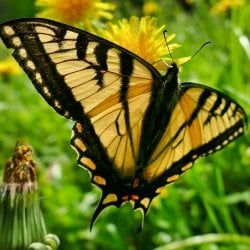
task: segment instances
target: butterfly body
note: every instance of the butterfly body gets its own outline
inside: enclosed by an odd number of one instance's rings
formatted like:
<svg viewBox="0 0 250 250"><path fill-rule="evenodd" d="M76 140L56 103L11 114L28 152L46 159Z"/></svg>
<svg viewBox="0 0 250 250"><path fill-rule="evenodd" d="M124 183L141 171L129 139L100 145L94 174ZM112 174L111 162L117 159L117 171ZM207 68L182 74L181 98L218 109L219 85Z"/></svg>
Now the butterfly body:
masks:
<svg viewBox="0 0 250 250"><path fill-rule="evenodd" d="M78 164L88 170L91 174L91 182L102 189L102 196L96 209L91 222L91 227L100 212L105 208L112 205L119 207L125 202L130 201L134 204L134 209L140 208L145 215L153 198L159 194L164 186L177 180L181 174L191 168L195 160L201 156L205 156L219 150L244 133L246 126L246 114L240 105L228 96L214 89L195 83L178 83L178 67L174 62L168 68L166 74L162 76L151 64L126 49L99 37L64 24L44 19L31 18L10 21L0 25L0 35L7 47L14 48L14 56L31 80L36 89L48 103L60 114L75 121L71 144L78 154Z"/></svg>
<svg viewBox="0 0 250 250"><path fill-rule="evenodd" d="M177 78L178 70L177 66L174 62L168 69L167 73L159 79L155 79L154 82L155 83L153 87L152 92L150 104L145 112L142 125L142 133L140 143L139 153L138 158L137 165L147 166L151 156L158 144L166 127L167 127L173 110L178 102L179 88Z"/></svg>

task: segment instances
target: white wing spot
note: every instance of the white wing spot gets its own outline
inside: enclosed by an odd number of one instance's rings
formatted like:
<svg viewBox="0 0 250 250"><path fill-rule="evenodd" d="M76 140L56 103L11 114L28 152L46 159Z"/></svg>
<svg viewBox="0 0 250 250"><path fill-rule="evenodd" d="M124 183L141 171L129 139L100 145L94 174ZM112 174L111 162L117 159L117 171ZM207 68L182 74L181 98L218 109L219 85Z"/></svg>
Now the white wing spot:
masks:
<svg viewBox="0 0 250 250"><path fill-rule="evenodd" d="M243 133L244 131L244 130L241 126L238 131L240 132L238 133Z"/></svg>
<svg viewBox="0 0 250 250"><path fill-rule="evenodd" d="M68 111L65 111L64 116L68 118L72 118L71 117Z"/></svg>
<svg viewBox="0 0 250 250"><path fill-rule="evenodd" d="M28 68L34 71L35 70L35 66L33 62L31 60L27 60L26 64Z"/></svg>
<svg viewBox="0 0 250 250"><path fill-rule="evenodd" d="M19 56L23 58L27 58L27 51L23 48L22 47L19 51Z"/></svg>
<svg viewBox="0 0 250 250"><path fill-rule="evenodd" d="M61 107L60 103L56 100L54 102L54 106L59 109L61 109Z"/></svg>
<svg viewBox="0 0 250 250"><path fill-rule="evenodd" d="M51 94L48 88L49 87L44 86L43 88L43 92L47 97L51 97Z"/></svg>
<svg viewBox="0 0 250 250"><path fill-rule="evenodd" d="M192 156L192 159L196 159L198 156L196 154Z"/></svg>
<svg viewBox="0 0 250 250"><path fill-rule="evenodd" d="M212 154L214 151L215 150L211 149L208 151L208 154Z"/></svg>
<svg viewBox="0 0 250 250"><path fill-rule="evenodd" d="M15 34L15 32L13 28L9 26L6 26L3 28L3 32L4 31L6 35L10 36Z"/></svg>
<svg viewBox="0 0 250 250"><path fill-rule="evenodd" d="M38 84L42 84L43 82L41 75L38 71L37 73L36 71L35 76L36 81Z"/></svg>
<svg viewBox="0 0 250 250"><path fill-rule="evenodd" d="M17 47L19 47L23 44L22 43L19 37L14 37L12 40L12 44Z"/></svg>
<svg viewBox="0 0 250 250"><path fill-rule="evenodd" d="M234 133L234 137L237 137L239 135L239 131L235 131Z"/></svg>
<svg viewBox="0 0 250 250"><path fill-rule="evenodd" d="M222 143L223 146L227 145L229 142L228 140L224 140Z"/></svg>

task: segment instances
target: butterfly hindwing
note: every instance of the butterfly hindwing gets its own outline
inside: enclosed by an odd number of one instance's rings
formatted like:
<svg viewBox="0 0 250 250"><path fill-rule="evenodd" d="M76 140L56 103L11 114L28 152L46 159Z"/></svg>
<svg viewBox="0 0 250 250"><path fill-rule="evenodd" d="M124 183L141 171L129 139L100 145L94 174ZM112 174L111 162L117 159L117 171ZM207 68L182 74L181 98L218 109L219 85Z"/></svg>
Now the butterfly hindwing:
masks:
<svg viewBox="0 0 250 250"><path fill-rule="evenodd" d="M201 156L205 156L223 148L232 141L244 133L246 121L246 116L243 109L233 100L224 94L218 91L199 84L189 83L181 83L180 90L179 101L172 113L170 124L166 129L154 153L151 158L151 162L147 166L144 171L144 176L154 183L159 189L167 184L177 180L181 174L191 168L195 160Z"/></svg>
<svg viewBox="0 0 250 250"><path fill-rule="evenodd" d="M10 21L0 25L0 35L6 46L14 49L13 55L29 77L38 91L49 104L60 114L75 121L71 143L78 153L78 164L88 169L91 174L91 182L101 188L102 195L91 222L91 227L99 213L106 207L112 205L119 207L125 202L132 201L135 209L139 208L146 213L153 198L158 195L166 184L176 181L182 173L190 169L196 159L214 152L222 148L239 136L243 134L246 127L246 116L243 109L233 100L220 92L202 85L191 83L178 84L178 67L174 62L169 67L165 75L161 75L154 67L141 58L125 49L104 39L73 27L46 19L31 18Z"/></svg>

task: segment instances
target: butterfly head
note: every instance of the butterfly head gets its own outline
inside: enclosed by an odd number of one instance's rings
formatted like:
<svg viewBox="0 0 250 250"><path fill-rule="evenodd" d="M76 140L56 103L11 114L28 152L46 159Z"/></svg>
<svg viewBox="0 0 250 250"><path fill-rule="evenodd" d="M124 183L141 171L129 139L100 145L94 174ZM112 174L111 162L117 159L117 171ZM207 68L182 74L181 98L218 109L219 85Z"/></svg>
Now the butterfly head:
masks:
<svg viewBox="0 0 250 250"><path fill-rule="evenodd" d="M175 72L177 75L179 71L179 69L176 63L174 62L172 62L169 66L167 70L167 72Z"/></svg>
<svg viewBox="0 0 250 250"><path fill-rule="evenodd" d="M178 81L178 74L179 70L177 65L174 61L173 63L171 63L167 69L167 71L165 75L163 77L163 82L168 85L171 83L176 84Z"/></svg>

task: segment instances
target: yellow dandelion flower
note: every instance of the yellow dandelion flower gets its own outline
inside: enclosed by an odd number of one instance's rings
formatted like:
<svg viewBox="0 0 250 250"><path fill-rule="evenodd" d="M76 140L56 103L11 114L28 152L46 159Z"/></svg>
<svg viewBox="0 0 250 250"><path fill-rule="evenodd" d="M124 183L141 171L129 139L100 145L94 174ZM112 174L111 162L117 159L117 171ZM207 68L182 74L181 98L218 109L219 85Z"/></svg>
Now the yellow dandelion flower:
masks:
<svg viewBox="0 0 250 250"><path fill-rule="evenodd" d="M224 13L230 10L231 8L238 7L244 4L244 0L219 0L211 9L211 13L215 15L222 13Z"/></svg>
<svg viewBox="0 0 250 250"><path fill-rule="evenodd" d="M15 60L10 56L5 59L0 61L0 76L4 76L13 75L21 74L21 70L19 66Z"/></svg>
<svg viewBox="0 0 250 250"><path fill-rule="evenodd" d="M115 4L103 2L100 0L45 0L36 0L36 6L43 9L37 14L38 17L51 18L72 25L83 24L86 29L91 29L91 21L102 19L106 19L110 20L114 16L109 12L115 9Z"/></svg>
<svg viewBox="0 0 250 250"><path fill-rule="evenodd" d="M169 43L175 36L175 34L167 34L167 42L169 49L166 47L166 42L163 35L163 31L165 28L165 26L157 27L157 19L153 17L142 17L140 20L138 17L132 16L129 20L123 19L117 24L108 24L106 29L99 32L100 35L109 40L127 49L141 57L148 62L153 65L159 70L166 70L166 63L173 61L169 55L169 51L171 52L181 46L175 43ZM178 65L181 61L175 60Z"/></svg>
<svg viewBox="0 0 250 250"><path fill-rule="evenodd" d="M149 2L145 2L143 6L143 13L146 15L151 15L157 13L159 10L159 6L156 2L152 1L147 1Z"/></svg>

